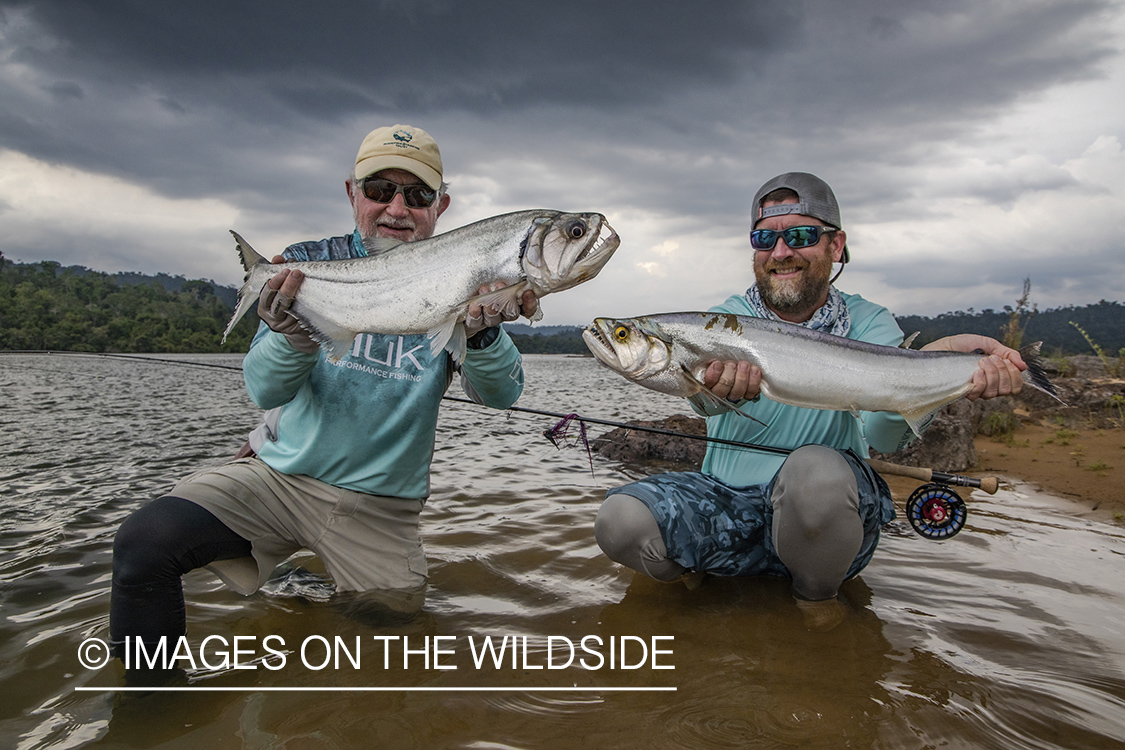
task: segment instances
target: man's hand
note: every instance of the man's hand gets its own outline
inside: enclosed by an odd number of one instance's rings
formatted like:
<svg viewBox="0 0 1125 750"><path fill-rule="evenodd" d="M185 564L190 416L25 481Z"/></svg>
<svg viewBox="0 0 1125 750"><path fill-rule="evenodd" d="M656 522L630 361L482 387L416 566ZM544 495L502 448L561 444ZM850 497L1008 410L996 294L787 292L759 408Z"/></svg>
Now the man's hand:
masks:
<svg viewBox="0 0 1125 750"><path fill-rule="evenodd" d="M469 304L465 322L467 336L470 337L487 328L498 326L501 322L515 320L521 315L530 319L538 307L537 298L531 290L526 290L521 296L519 313L505 310L496 305ZM482 285L477 292L478 296L502 289L509 285L503 282L496 282L492 284Z"/></svg>
<svg viewBox="0 0 1125 750"><path fill-rule="evenodd" d="M294 316L287 313L293 302L304 277L301 271L293 269L285 269L269 280L261 291L257 312L259 316L273 331L283 334L294 349L304 353L315 353L319 347ZM283 256L277 255L271 261L276 264L287 262Z"/></svg>
<svg viewBox="0 0 1125 750"><path fill-rule="evenodd" d="M979 360L979 368L974 374L972 380L973 386L966 397L971 401L981 398L986 399L1019 393L1023 384L1021 373L1027 367L1018 351L1014 350L991 338L973 334L961 334L943 338L924 346L921 350L972 352L980 349L986 355Z"/></svg>
<svg viewBox="0 0 1125 750"><path fill-rule="evenodd" d="M704 378L704 385L715 395L733 402L754 398L759 394L762 371L758 366L745 361L738 362L713 360L708 366Z"/></svg>

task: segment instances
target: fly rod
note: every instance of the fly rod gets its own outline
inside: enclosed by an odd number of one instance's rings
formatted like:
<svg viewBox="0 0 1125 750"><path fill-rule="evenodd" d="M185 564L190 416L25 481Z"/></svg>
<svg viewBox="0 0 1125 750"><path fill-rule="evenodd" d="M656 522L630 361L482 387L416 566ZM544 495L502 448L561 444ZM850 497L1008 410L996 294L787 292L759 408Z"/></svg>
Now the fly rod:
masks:
<svg viewBox="0 0 1125 750"><path fill-rule="evenodd" d="M512 411L632 430L703 441L711 443L782 455L789 455L793 450L682 432L582 416L577 414L565 414L513 406L507 410ZM880 473L913 478L926 482L933 482L981 489L989 494L995 494L999 486L999 479L993 476L978 478L935 471L929 468L905 466L875 459L865 459L870 467ZM477 401L444 395L443 400L476 405Z"/></svg>

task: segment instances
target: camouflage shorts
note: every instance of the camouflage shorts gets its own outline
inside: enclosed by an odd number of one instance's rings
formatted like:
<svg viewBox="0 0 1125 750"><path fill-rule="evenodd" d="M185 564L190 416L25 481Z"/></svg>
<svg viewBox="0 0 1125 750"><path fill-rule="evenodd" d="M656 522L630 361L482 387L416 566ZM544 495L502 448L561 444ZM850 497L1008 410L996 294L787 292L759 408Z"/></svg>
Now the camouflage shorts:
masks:
<svg viewBox="0 0 1125 750"><path fill-rule="evenodd" d="M606 495L624 493L640 499L649 509L659 525L669 558L687 569L727 576L773 575L790 578L789 571L777 556L771 533L773 509L770 499L775 479L763 484L737 488L699 471L655 475L611 490ZM854 576L870 562L878 542L881 527L895 518L895 513L889 490L885 482L852 451L842 450L841 454L848 462L856 479L864 531L862 546L846 576Z"/></svg>

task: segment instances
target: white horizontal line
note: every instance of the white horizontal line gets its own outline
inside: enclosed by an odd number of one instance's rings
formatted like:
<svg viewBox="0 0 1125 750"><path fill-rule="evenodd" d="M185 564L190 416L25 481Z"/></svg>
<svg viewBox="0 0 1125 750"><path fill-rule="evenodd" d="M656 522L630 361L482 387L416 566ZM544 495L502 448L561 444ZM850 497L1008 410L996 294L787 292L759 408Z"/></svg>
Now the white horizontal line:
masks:
<svg viewBox="0 0 1125 750"><path fill-rule="evenodd" d="M521 692L525 693L538 692L632 692L677 691L677 687L545 687L531 688L487 687L327 687L321 686L299 687L280 687L276 686L256 687L192 686L114 687L80 687L73 688L77 692Z"/></svg>

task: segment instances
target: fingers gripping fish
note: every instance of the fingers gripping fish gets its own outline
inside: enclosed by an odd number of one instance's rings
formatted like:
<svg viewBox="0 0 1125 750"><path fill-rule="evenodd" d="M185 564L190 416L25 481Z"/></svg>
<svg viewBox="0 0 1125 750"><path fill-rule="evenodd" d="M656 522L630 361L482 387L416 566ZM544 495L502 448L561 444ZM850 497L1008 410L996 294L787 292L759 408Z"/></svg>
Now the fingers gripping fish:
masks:
<svg viewBox="0 0 1125 750"><path fill-rule="evenodd" d="M290 311L335 362L348 352L358 333L428 334L434 352L447 349L459 363L466 353L465 317L470 304L495 305L513 317L519 313L521 295L529 289L538 297L568 289L596 276L619 245L619 238L600 213L568 213L544 209L517 212L493 217L420 241L405 243L379 238L368 243L369 256L355 259L271 264L232 230L247 277L239 293L239 303L224 333L224 341L239 319L253 306L264 283L284 269L300 269L305 277ZM499 281L509 286L478 297L479 287Z"/></svg>

